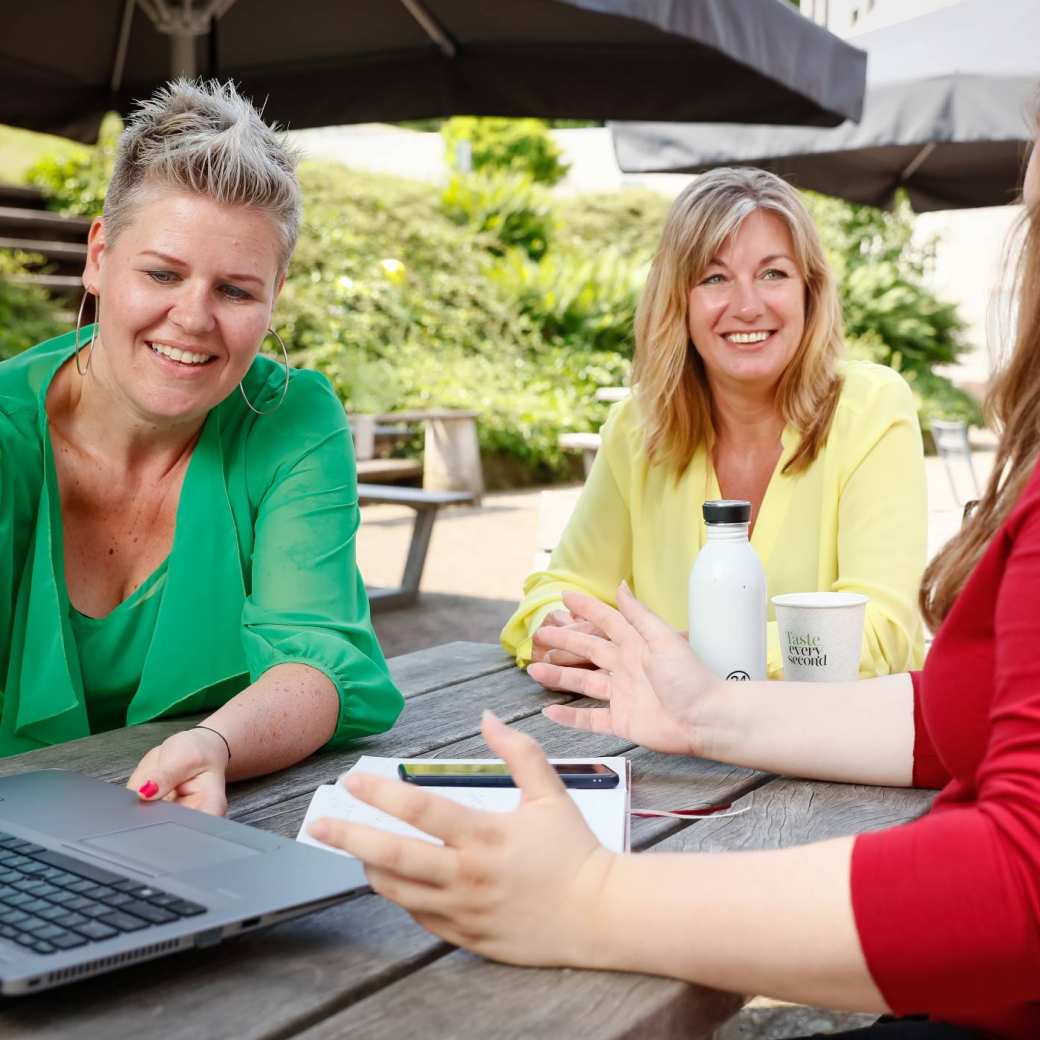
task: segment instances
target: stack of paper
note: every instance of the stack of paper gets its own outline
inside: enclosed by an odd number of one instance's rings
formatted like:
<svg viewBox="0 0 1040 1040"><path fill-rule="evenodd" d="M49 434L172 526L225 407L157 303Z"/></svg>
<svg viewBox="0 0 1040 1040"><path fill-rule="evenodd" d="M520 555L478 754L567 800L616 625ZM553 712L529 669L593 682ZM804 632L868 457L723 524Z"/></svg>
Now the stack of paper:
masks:
<svg viewBox="0 0 1040 1040"><path fill-rule="evenodd" d="M629 851L630 764L624 756L593 759L554 759L553 762L600 762L617 772L620 779L617 787L610 789L567 789L600 843L612 851ZM338 783L318 786L296 840L328 849L307 835L307 827L318 818L330 817L384 829L397 834L425 839L440 844L439 840L359 801ZM430 787L433 793L475 809L503 812L513 811L519 804L522 792L515 788L479 787ZM396 779L399 762L435 761L441 764L466 764L487 762L487 759L440 759L430 760L387 758L363 756L349 772L365 772Z"/></svg>

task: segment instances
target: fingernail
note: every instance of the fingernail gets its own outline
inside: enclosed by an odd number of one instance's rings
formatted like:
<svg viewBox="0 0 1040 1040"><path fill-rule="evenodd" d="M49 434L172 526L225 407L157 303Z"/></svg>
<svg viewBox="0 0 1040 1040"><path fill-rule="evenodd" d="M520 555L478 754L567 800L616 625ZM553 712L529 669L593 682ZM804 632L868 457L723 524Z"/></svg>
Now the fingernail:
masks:
<svg viewBox="0 0 1040 1040"><path fill-rule="evenodd" d="M543 658L543 663L549 664L553 664L552 656L556 650L548 650L545 654Z"/></svg>
<svg viewBox="0 0 1040 1040"><path fill-rule="evenodd" d="M310 826L309 831L310 836L316 840L326 842L330 834L330 829L328 825L322 821L317 821Z"/></svg>
<svg viewBox="0 0 1040 1040"><path fill-rule="evenodd" d="M151 780L147 780L139 789L139 794L145 798L151 798L158 793L159 787L157 783Z"/></svg>

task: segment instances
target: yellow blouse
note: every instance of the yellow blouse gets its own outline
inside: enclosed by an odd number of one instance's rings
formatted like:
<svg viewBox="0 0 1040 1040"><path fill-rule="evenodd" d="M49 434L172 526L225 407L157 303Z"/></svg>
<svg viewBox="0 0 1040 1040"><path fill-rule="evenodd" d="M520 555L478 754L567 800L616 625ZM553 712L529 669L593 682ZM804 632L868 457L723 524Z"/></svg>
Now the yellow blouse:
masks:
<svg viewBox="0 0 1040 1040"><path fill-rule="evenodd" d="M809 468L792 475L781 472L799 444L800 435L790 427L783 430L781 454L757 516L751 541L765 569L768 595L817 590L852 591L868 595L860 668L863 678L921 667L924 634L917 606L917 593L926 559L926 488L921 437L913 397L903 378L884 366L855 361L843 365L844 385L825 445ZM563 590L578 589L614 606L617 586L625 578L637 597L679 631L696 625L696 618L688 618L687 581L694 559L706 540L700 504L722 496L709 454L700 447L679 480L661 465L648 465L637 402L632 397L613 406L603 427L601 447L574 512L546 570L527 577L523 600L500 634L502 644L523 667L531 660L531 636L547 613L560 607ZM783 677L775 613L769 605L768 668L771 679Z"/></svg>

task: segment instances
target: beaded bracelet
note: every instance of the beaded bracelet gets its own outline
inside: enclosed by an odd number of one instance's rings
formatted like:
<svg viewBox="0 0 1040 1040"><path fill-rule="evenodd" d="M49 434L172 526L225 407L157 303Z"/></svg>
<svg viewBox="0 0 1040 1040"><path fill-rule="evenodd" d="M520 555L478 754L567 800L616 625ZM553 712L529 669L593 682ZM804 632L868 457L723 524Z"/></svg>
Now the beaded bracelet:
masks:
<svg viewBox="0 0 1040 1040"><path fill-rule="evenodd" d="M230 746L225 736L218 731L210 727L203 725L195 725L193 728L206 730L218 736L224 742L228 755L228 763L231 759L231 751Z"/></svg>

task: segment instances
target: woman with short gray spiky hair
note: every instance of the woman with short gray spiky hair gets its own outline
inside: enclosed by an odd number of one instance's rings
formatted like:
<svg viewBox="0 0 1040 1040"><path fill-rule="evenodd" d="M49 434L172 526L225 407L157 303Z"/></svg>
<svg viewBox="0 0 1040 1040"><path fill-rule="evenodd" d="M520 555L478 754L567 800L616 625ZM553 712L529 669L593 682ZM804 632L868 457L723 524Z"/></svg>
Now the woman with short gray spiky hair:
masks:
<svg viewBox="0 0 1040 1040"><path fill-rule="evenodd" d="M374 635L353 548L359 518L350 434L342 407L325 379L313 371L293 370L271 320L300 224L300 196L294 152L231 84L179 80L139 105L122 137L102 216L91 225L77 328L0 365L0 525L12 550L0 556L0 667L7 661L0 726L0 756L170 715L207 713L202 722L175 734L145 755L129 781L145 800L169 797L208 812L226 810L225 782L284 768L325 744L387 729L403 706ZM278 345L281 362L258 353L268 336ZM92 298L95 322L83 324Z"/></svg>

